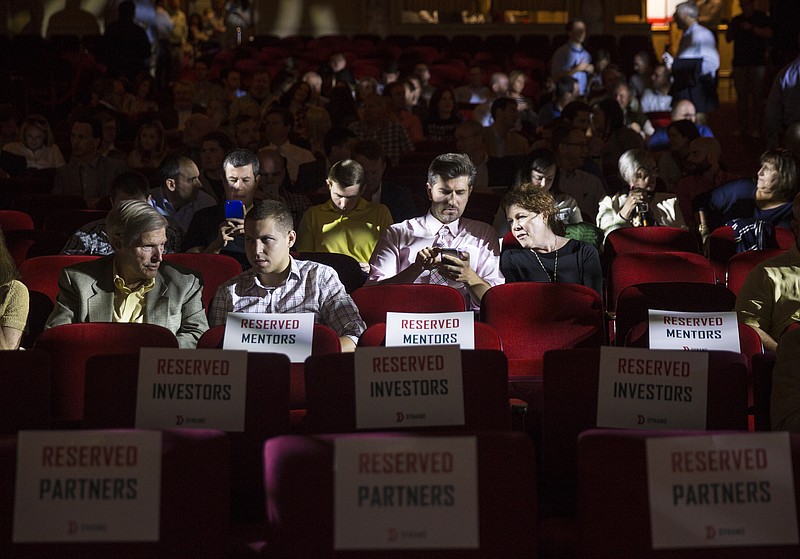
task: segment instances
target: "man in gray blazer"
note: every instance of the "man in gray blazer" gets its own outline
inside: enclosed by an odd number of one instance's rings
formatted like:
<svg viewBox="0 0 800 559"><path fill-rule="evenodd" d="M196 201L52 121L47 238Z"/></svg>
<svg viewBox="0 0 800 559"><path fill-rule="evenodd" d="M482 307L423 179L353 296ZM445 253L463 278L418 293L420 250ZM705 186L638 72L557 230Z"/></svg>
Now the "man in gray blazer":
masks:
<svg viewBox="0 0 800 559"><path fill-rule="evenodd" d="M132 322L157 324L165 327L176 334L180 348L193 348L208 325L202 302L202 286L198 273L162 261L166 239L166 219L146 202L137 200L125 201L109 213L106 219L107 233L115 252L105 257L65 268L59 279L59 292L54 309L47 321L46 328L69 323L94 322Z"/></svg>

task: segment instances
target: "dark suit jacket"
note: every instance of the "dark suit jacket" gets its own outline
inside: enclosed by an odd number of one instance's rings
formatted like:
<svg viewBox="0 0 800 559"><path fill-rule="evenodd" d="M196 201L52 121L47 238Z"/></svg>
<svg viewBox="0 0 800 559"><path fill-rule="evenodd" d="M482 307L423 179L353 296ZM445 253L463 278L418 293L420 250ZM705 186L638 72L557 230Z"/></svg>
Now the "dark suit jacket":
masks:
<svg viewBox="0 0 800 559"><path fill-rule="evenodd" d="M155 278L155 287L145 295L144 322L164 326L175 334L181 348L195 348L199 338L208 328L207 318L202 302L202 286L198 273L163 261ZM46 323L45 328L72 323L95 322L112 322L114 303L113 262L114 254L99 259L80 263L63 269L59 279L59 292L54 309Z"/></svg>

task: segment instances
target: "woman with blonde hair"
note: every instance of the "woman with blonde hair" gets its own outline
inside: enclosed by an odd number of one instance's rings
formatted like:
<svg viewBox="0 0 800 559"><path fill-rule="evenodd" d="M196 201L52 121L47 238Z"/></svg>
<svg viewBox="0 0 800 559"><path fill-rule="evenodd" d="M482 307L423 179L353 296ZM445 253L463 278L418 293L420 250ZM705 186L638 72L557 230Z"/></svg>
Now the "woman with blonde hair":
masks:
<svg viewBox="0 0 800 559"><path fill-rule="evenodd" d="M0 230L0 350L15 350L19 348L23 333L25 329L29 310L29 295L27 287L19 280L19 274L15 263L6 246L2 230Z"/></svg>
<svg viewBox="0 0 800 559"><path fill-rule="evenodd" d="M57 168L65 165L65 160L59 146L55 144L52 131L46 118L41 115L30 115L24 121L19 131L19 137L18 141L5 144L1 150L20 156L25 157L28 169L36 169Z"/></svg>

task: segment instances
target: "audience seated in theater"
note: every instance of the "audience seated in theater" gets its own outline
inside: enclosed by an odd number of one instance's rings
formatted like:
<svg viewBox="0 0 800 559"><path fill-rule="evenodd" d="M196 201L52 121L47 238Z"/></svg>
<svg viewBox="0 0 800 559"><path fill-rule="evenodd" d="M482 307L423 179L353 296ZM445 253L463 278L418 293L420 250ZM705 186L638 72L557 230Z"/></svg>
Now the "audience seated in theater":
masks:
<svg viewBox="0 0 800 559"><path fill-rule="evenodd" d="M27 287L22 283L15 263L6 245L3 233L0 228L0 350L14 350L19 349L23 333L26 329L29 307L29 295Z"/></svg>
<svg viewBox="0 0 800 559"><path fill-rule="evenodd" d="M294 118L288 110L278 107L270 108L265 117L265 136L268 143L266 147L277 150L287 161L290 178L293 182L297 180L298 169L301 164L313 161L317 158L309 150L289 141L294 125Z"/></svg>
<svg viewBox="0 0 800 559"><path fill-rule="evenodd" d="M455 103L453 90L448 87L443 87L435 90L430 99L427 117L423 121L423 128L425 137L429 140L452 140L454 136L456 128L464 119L462 115L458 110Z"/></svg>
<svg viewBox="0 0 800 559"><path fill-rule="evenodd" d="M490 90L483 82L483 67L479 64L473 64L468 69L468 83L455 88L454 93L456 103L476 105L484 103L489 99L491 94Z"/></svg>
<svg viewBox="0 0 800 559"><path fill-rule="evenodd" d="M766 103L766 110L765 121L767 133L767 142L770 147L776 145L782 133L791 123L800 121L800 76L800 53L796 58L780 70L773 81ZM797 36L798 45L800 43L800 32Z"/></svg>
<svg viewBox="0 0 800 559"><path fill-rule="evenodd" d="M273 149L267 148L261 148L257 154L259 161L259 173L255 198L258 201L267 199L276 200L283 203L289 210L293 219L293 229L297 230L301 219L304 214L312 205L310 198L304 194L292 192L292 185L289 178L286 159Z"/></svg>
<svg viewBox="0 0 800 559"><path fill-rule="evenodd" d="M321 89L321 94L327 97L332 89L342 82L350 88L355 86L356 81L349 69L347 67L347 60L343 52L338 51L330 54L327 63L318 70L318 74L322 78Z"/></svg>
<svg viewBox="0 0 800 559"><path fill-rule="evenodd" d="M691 142L700 137L697 127L690 120L678 120L670 123L666 128L667 132L669 150L661 153L658 162L659 177L663 180L668 191L673 191L677 182L687 171L687 158Z"/></svg>
<svg viewBox="0 0 800 559"><path fill-rule="evenodd" d="M224 92L228 107L240 97L245 95L247 93L242 87L241 73L239 71L232 68L226 67L220 71L219 76Z"/></svg>
<svg viewBox="0 0 800 559"><path fill-rule="evenodd" d="M765 351L776 351L781 337L789 326L799 321L800 311L800 253L797 242L784 253L764 261L755 266L748 274L736 300L736 309L739 320L755 328L760 335ZM797 238L800 231L800 196L795 196L792 206L793 215L792 228ZM797 370L798 361L791 365Z"/></svg>
<svg viewBox="0 0 800 559"><path fill-rule="evenodd" d="M652 70L651 81L651 87L648 87L643 90L640 97L640 104L641 108L644 113L657 112L667 112L672 110L672 97L670 93L672 82L671 76L665 65L659 64Z"/></svg>
<svg viewBox="0 0 800 559"><path fill-rule="evenodd" d="M491 106L496 99L507 96L509 87L509 81L508 77L505 73L497 72L492 74L489 87L490 93L487 100L475 106L472 114L472 118L478 121L485 127L490 126L493 122L491 111Z"/></svg>
<svg viewBox="0 0 800 559"><path fill-rule="evenodd" d="M240 115L231 121L231 127L232 135L235 147L242 149L246 149L254 152L258 150L261 143L259 132L259 123L258 119L249 115Z"/></svg>
<svg viewBox="0 0 800 559"><path fill-rule="evenodd" d="M18 141L7 143L2 146L2 150L25 158L29 170L38 169L57 168L65 165L65 160L59 146L55 143L51 128L46 118L40 115L29 115L23 122L19 132L19 137Z"/></svg>
<svg viewBox="0 0 800 559"><path fill-rule="evenodd" d="M198 112L190 115L186 120L182 133L183 144L181 147L181 154L190 158L194 161L199 161L202 154L202 142L204 137L215 130L213 121L210 117L203 113Z"/></svg>
<svg viewBox="0 0 800 559"><path fill-rule="evenodd" d="M433 95L437 88L430 84L431 74L428 64L419 61L414 68L414 75L419 81L421 87L420 100L428 108ZM453 97L455 102L455 94L453 91Z"/></svg>
<svg viewBox="0 0 800 559"><path fill-rule="evenodd" d="M117 146L120 123L120 113L113 112L105 108L95 109L93 113L94 118L101 122L103 131L99 149L100 154L108 158L117 159L126 162L129 155L119 148Z"/></svg>
<svg viewBox="0 0 800 559"><path fill-rule="evenodd" d="M323 142L324 158L317 158L313 161L301 164L298 168L297 178L293 187L294 191L306 194L314 199L318 197L326 200L329 196L326 184L328 173L332 165L339 161L350 158L352 146L356 143L356 135L352 130L344 128L332 128L324 135Z"/></svg>
<svg viewBox="0 0 800 559"><path fill-rule="evenodd" d="M655 130L652 124L645 114L640 110L638 98L634 95L633 91L629 85L625 83L620 83L615 88L614 93L614 97L623 110L625 126L637 133L645 140L654 133Z"/></svg>
<svg viewBox="0 0 800 559"><path fill-rule="evenodd" d="M194 348L201 334L208 329L205 310L202 305L202 284L197 274L183 268L162 261L166 240L166 219L145 201L129 200L112 209L107 218L108 235L115 253L99 259L81 263L63 269L59 281L59 291L54 309L46 323L45 329L63 324L91 322L142 322L164 326L176 334L180 348Z"/></svg>
<svg viewBox="0 0 800 559"><path fill-rule="evenodd" d="M633 149L625 152L619 159L618 166L620 176L628 188L626 192L620 192L612 196L608 196L600 202L596 223L602 229L606 236L613 231L622 228L644 226L663 226L687 229L678 201L674 194L655 191L656 185L657 169L653 155L643 149Z"/></svg>
<svg viewBox="0 0 800 559"><path fill-rule="evenodd" d="M590 99L605 93L605 88L603 82L603 73L611 64L611 55L609 51L601 48L597 50L594 56L594 65L595 69L590 78L586 98Z"/></svg>
<svg viewBox="0 0 800 559"><path fill-rule="evenodd" d="M62 254L83 255L107 255L113 253L114 249L108 237L105 217L84 225L70 237L61 252ZM137 171L126 171L115 177L111 184L110 200L112 209L119 206L125 201L136 200L150 202L150 184L146 177ZM178 226L167 223L166 234L165 253L180 253L183 237L183 232Z"/></svg>
<svg viewBox="0 0 800 559"><path fill-rule="evenodd" d="M400 80L387 85L384 90L383 95L386 99L386 104L389 108L389 118L396 120L406 131L411 142L415 144L423 140L424 136L421 118L408 110L406 103L406 98L409 87L407 80Z"/></svg>
<svg viewBox="0 0 800 559"><path fill-rule="evenodd" d="M492 104L491 111L493 125L484 128L483 133L486 150L490 157L501 157L526 154L530 148L527 139L515 130L519 121L519 113L516 100L506 97L496 99Z"/></svg>
<svg viewBox="0 0 800 559"><path fill-rule="evenodd" d="M405 77L405 80L407 84L406 93L406 106L407 110L418 117L423 121L427 116L428 104L426 100L423 100L421 96L422 90L421 82L415 74L412 73Z"/></svg>
<svg viewBox="0 0 800 559"><path fill-rule="evenodd" d="M210 80L210 73L209 62L203 57L195 60L193 71L194 76L193 89L193 105L199 106L207 109L211 100L216 99L221 100L227 104L226 93L224 88L217 83Z"/></svg>
<svg viewBox="0 0 800 559"><path fill-rule="evenodd" d="M184 252L196 252L226 254L237 259L245 268L249 265L244 253L243 226L243 219L225 217L225 203L221 201L218 205L199 210L193 218L185 237L183 245ZM255 153L245 149L238 148L227 153L223 161L223 174L226 201L241 201L245 214L253 208L260 169L259 161Z"/></svg>
<svg viewBox="0 0 800 559"><path fill-rule="evenodd" d="M592 103L592 136L589 149L591 157L600 164L604 176L608 177L616 174L619 158L625 152L631 149L644 148L644 142L640 135L625 126L623 110L614 98L601 98Z"/></svg>
<svg viewBox="0 0 800 559"><path fill-rule="evenodd" d="M165 131L163 125L157 120L152 120L141 125L134 141L134 146L127 159L128 166L135 169L146 168L156 168L160 165L167 153L166 144Z"/></svg>
<svg viewBox="0 0 800 559"><path fill-rule="evenodd" d="M214 131L205 135L201 142L201 150L200 163L201 171L200 178L204 191L214 197L218 204L225 199L223 167L224 156L233 148L233 143L228 135L221 131Z"/></svg>
<svg viewBox="0 0 800 559"><path fill-rule="evenodd" d="M566 29L568 37L565 43L555 50L551 58L551 75L558 80L564 76L571 76L577 80L579 88L579 95L584 96L588 91L589 78L595 71L590 53L585 49L583 44L587 36L587 30L585 22L579 19L575 19L567 22Z"/></svg>
<svg viewBox="0 0 800 559"><path fill-rule="evenodd" d="M353 352L360 336L366 328L353 301L340 281L337 272L331 267L309 260L297 261L289 254L296 238L290 213L282 203L272 200L265 200L257 205L245 218L244 231L246 254L252 268L220 285L211 304L209 315L211 326L225 324L228 312L297 313L314 312L315 321L333 329L340 338L342 351Z"/></svg>
<svg viewBox="0 0 800 559"><path fill-rule="evenodd" d="M322 83L322 78L316 71L308 71L302 75L301 79L304 83L308 84L311 90L311 94L308 100L309 106L324 106L326 102L326 99L322 97L321 93Z"/></svg>
<svg viewBox="0 0 800 559"><path fill-rule="evenodd" d="M231 101L229 111L229 117L233 119L241 114L245 114L253 116L257 118L264 113L271 104L275 101L270 92L271 78L267 69L258 69L252 75L247 92L243 95L237 95L235 99Z"/></svg>
<svg viewBox="0 0 800 559"><path fill-rule="evenodd" d="M598 177L581 169L588 154L588 145L587 138L581 130L568 125L555 127L553 131L551 141L557 160L559 169L554 186L557 190L574 198L585 220L594 222L600 201L605 197L606 193L602 183Z"/></svg>
<svg viewBox="0 0 800 559"><path fill-rule="evenodd" d="M127 169L126 162L106 157L98 152L103 133L102 124L96 119L84 117L77 117L73 122L71 129L70 141L72 152L68 163L56 170L54 181L53 193L58 194L76 195L84 198L90 207L94 207L99 200L110 194L109 186L115 177Z"/></svg>
<svg viewBox="0 0 800 559"><path fill-rule="evenodd" d="M392 165L398 165L401 155L413 151L413 145L405 128L397 122L389 117L389 111L387 105L387 99L378 95L370 95L364 101L364 106L361 120L350 125L350 129L354 131L359 140L375 140L379 142Z"/></svg>
<svg viewBox="0 0 800 559"><path fill-rule="evenodd" d="M217 202L213 197L202 190L199 168L189 157L171 155L164 159L157 171L159 186L150 191L150 203L168 222L180 228L185 234L196 212L204 208L216 206Z"/></svg>
<svg viewBox="0 0 800 559"><path fill-rule="evenodd" d="M369 270L369 259L382 232L392 224L393 220L388 208L382 204L370 202L363 198L365 187L364 169L359 163L351 159L345 159L334 164L329 171L327 182L330 197L325 203L314 206L305 212L298 228L296 249L301 252L323 252L345 254L354 258L361 266L365 273Z"/></svg>
<svg viewBox="0 0 800 559"><path fill-rule="evenodd" d="M721 147L718 140L714 138L699 137L693 140L690 144L685 166L686 174L677 181L672 190L678 198L681 210L688 225L694 228L696 221L692 209L692 200L697 196L730 181L740 179L739 175L723 171L720 165Z"/></svg>
<svg viewBox="0 0 800 559"><path fill-rule="evenodd" d="M456 147L459 153L467 154L476 170L476 175L473 186L476 192L491 192L490 186L489 157L485 144L483 131L483 127L476 121L466 121L457 127L455 133Z"/></svg>
<svg viewBox="0 0 800 559"><path fill-rule="evenodd" d="M554 98L540 107L538 114L538 127L540 129L561 116L562 111L570 102L579 98L580 94L577 80L571 76L563 76L557 80L555 88Z"/></svg>
<svg viewBox="0 0 800 559"><path fill-rule="evenodd" d="M575 99L565 106L559 118L551 122L551 126L546 129L552 134L552 129L556 126L561 126L565 123L569 124L572 128L577 128L586 136L588 142L591 135L591 105L579 99ZM580 169L596 176L600 179L605 189L607 189L606 179L601 168L600 164L590 157L586 157ZM544 146L551 146L549 140ZM545 129L541 131L544 133Z"/></svg>
<svg viewBox="0 0 800 559"><path fill-rule="evenodd" d="M126 96L121 107L121 112L137 122L144 118L156 118L160 110L158 102L156 100L156 83L154 78L148 73L141 73L135 80L132 85L133 94Z"/></svg>
<svg viewBox="0 0 800 559"><path fill-rule="evenodd" d="M299 135L305 127L305 122L306 113L310 106L310 102L312 94L311 87L306 83L302 81L295 81L280 97L277 104L288 111L292 116L294 121L293 131Z"/></svg>
<svg viewBox="0 0 800 559"><path fill-rule="evenodd" d="M650 53L646 51L642 50L633 55L633 68L634 72L630 77L628 82L632 91L632 95L641 98L645 90L653 87L652 76L654 71L653 64Z"/></svg>
<svg viewBox="0 0 800 559"><path fill-rule="evenodd" d="M707 137L715 137L709 126L697 122L697 114L693 103L687 99L677 100L671 112L671 121L688 120L693 123L696 127L700 136ZM669 140L666 127L659 127L653 134L648 141L647 147L652 151L666 149L669 144Z"/></svg>
<svg viewBox="0 0 800 559"><path fill-rule="evenodd" d="M450 285L461 292L469 309L477 309L484 294L491 286L503 283L499 268L499 246L495 230L490 225L461 217L473 188L476 170L465 154L443 154L434 159L429 168L427 190L431 203L430 211L425 215L393 225L383 232L370 261L370 272L366 285L388 283L386 284L425 283ZM457 254L444 254L443 249L457 249Z"/></svg>
<svg viewBox="0 0 800 559"><path fill-rule="evenodd" d="M419 214L411 193L405 186L395 184L383 180L383 176L386 169L386 159L379 143L371 140L363 140L354 145L352 151L352 159L359 163L364 170L364 190L362 197L369 202L382 204L388 208L395 223L415 217Z"/></svg>
<svg viewBox="0 0 800 559"><path fill-rule="evenodd" d="M699 214L699 229L704 241L714 229L723 225L732 225L740 239L737 244L738 251L760 248L775 248L774 241L771 237L772 229L777 226L792 229L792 202L798 190L796 161L790 153L783 149L768 150L761 155L757 181L745 178L725 183L696 197L693 202L693 210Z"/></svg>
<svg viewBox="0 0 800 559"><path fill-rule="evenodd" d="M520 246L508 248L501 253L500 268L507 283L521 282L570 283L588 286L601 295L603 282L599 253L596 248L579 240L568 239L560 234L563 230L563 224L557 219L558 212L553 198L548 191L527 181L505 195L501 203L510 229Z"/></svg>

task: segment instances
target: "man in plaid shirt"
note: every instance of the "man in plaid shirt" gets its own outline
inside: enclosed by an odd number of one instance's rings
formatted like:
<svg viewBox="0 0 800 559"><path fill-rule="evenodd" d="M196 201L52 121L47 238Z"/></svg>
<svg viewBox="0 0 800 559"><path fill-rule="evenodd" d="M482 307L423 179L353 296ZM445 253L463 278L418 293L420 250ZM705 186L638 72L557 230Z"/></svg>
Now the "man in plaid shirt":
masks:
<svg viewBox="0 0 800 559"><path fill-rule="evenodd" d="M316 321L333 329L340 338L342 351L354 351L359 337L366 327L352 299L346 292L334 268L312 261L297 261L289 253L296 239L291 213L283 203L273 200L263 200L247 213L244 224L245 253L252 268L219 286L211 305L209 322L211 326L224 324L228 312L298 313L314 312Z"/></svg>

